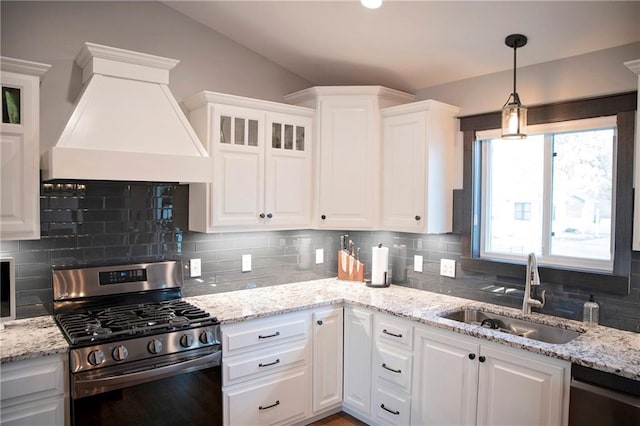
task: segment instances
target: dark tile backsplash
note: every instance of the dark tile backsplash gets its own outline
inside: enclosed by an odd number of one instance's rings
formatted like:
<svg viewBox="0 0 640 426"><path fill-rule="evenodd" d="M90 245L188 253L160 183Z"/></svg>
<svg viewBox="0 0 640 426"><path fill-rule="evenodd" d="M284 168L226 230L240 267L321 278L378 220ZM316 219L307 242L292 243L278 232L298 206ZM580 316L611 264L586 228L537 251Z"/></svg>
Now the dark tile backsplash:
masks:
<svg viewBox="0 0 640 426"><path fill-rule="evenodd" d="M0 254L16 258L16 278L18 318L30 317L50 312L52 299L51 268L179 259L184 261L185 283L183 293L188 296L267 286L336 276L338 240L343 232L307 230L205 234L186 231L188 191L186 186L154 183L88 182L43 183L41 189L41 240L0 242ZM524 282L493 275L463 272L457 263L456 278L440 277L439 264L441 258L460 260L461 250L460 236L454 234L432 235L361 231L348 233L359 248L369 278L372 247L382 242L385 246L406 245L406 256L399 261L407 267L406 281L399 285L517 308L521 305ZM640 252L633 252L631 290L630 295L620 296L543 283L548 295L544 313L579 320L582 315L582 305L593 292L601 307L600 322L605 325L631 331L640 331ZM188 262L190 258L200 258L202 262L202 277L189 279ZM240 272L242 254L252 254L252 272ZM423 273L413 272L413 255L423 255ZM324 249L324 263L315 265L315 251L318 247Z"/></svg>

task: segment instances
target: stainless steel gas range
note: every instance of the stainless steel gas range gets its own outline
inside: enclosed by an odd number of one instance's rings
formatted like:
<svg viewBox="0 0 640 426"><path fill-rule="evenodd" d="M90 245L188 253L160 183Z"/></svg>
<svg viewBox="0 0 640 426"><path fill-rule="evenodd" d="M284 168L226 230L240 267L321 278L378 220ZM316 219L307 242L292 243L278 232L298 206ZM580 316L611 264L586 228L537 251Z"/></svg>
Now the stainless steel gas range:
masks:
<svg viewBox="0 0 640 426"><path fill-rule="evenodd" d="M221 352L219 321L208 313L181 299L182 278L181 263L174 261L153 263L53 270L54 313L57 322L71 346L69 362L72 423L76 425L127 424L145 425L200 424L222 424L220 368Z"/></svg>

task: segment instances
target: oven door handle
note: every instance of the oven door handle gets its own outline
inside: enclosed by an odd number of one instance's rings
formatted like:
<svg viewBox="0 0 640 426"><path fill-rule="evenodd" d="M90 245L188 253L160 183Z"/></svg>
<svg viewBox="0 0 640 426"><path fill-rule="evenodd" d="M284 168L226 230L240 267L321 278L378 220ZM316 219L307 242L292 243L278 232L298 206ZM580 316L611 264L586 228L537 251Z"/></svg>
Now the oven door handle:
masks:
<svg viewBox="0 0 640 426"><path fill-rule="evenodd" d="M183 374L210 367L219 366L221 361L221 351L218 351L196 358L181 362L158 367L153 367L144 370L121 374L117 374L94 378L84 379L73 376L72 396L74 399L98 394L151 381L173 376L177 374Z"/></svg>

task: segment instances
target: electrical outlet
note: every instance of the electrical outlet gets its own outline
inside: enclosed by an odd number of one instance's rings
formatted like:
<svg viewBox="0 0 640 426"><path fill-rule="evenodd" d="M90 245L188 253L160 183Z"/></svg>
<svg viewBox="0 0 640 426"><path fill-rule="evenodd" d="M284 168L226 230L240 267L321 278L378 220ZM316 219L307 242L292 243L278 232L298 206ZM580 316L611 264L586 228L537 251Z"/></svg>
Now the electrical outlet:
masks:
<svg viewBox="0 0 640 426"><path fill-rule="evenodd" d="M242 264L241 271L243 272L247 272L251 271L252 267L252 260L251 254L245 254L247 255L242 255Z"/></svg>
<svg viewBox="0 0 640 426"><path fill-rule="evenodd" d="M455 278L456 261L455 260L447 259L441 259L440 266L440 275L448 277Z"/></svg>
<svg viewBox="0 0 640 426"><path fill-rule="evenodd" d="M201 259L197 258L199 259L190 259L189 267L190 273L190 277L200 277L201 275Z"/></svg>
<svg viewBox="0 0 640 426"><path fill-rule="evenodd" d="M315 254L316 258L315 259L315 263L318 264L322 264L324 261L324 252L322 248L318 249L316 249Z"/></svg>
<svg viewBox="0 0 640 426"><path fill-rule="evenodd" d="M417 272L422 272L423 270L423 256L421 255L414 255L414 271Z"/></svg>

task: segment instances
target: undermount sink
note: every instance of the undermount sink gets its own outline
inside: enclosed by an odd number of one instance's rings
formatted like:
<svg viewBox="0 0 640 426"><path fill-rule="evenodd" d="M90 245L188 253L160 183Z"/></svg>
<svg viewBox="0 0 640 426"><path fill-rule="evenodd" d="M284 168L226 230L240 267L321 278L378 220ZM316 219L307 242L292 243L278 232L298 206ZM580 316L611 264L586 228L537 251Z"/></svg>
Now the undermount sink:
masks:
<svg viewBox="0 0 640 426"><path fill-rule="evenodd" d="M511 334L547 343L558 344L563 344L571 341L580 336L580 332L552 326L536 323L521 319L516 319L474 309L464 309L447 313L442 315L443 318L449 319L469 324L473 324Z"/></svg>

